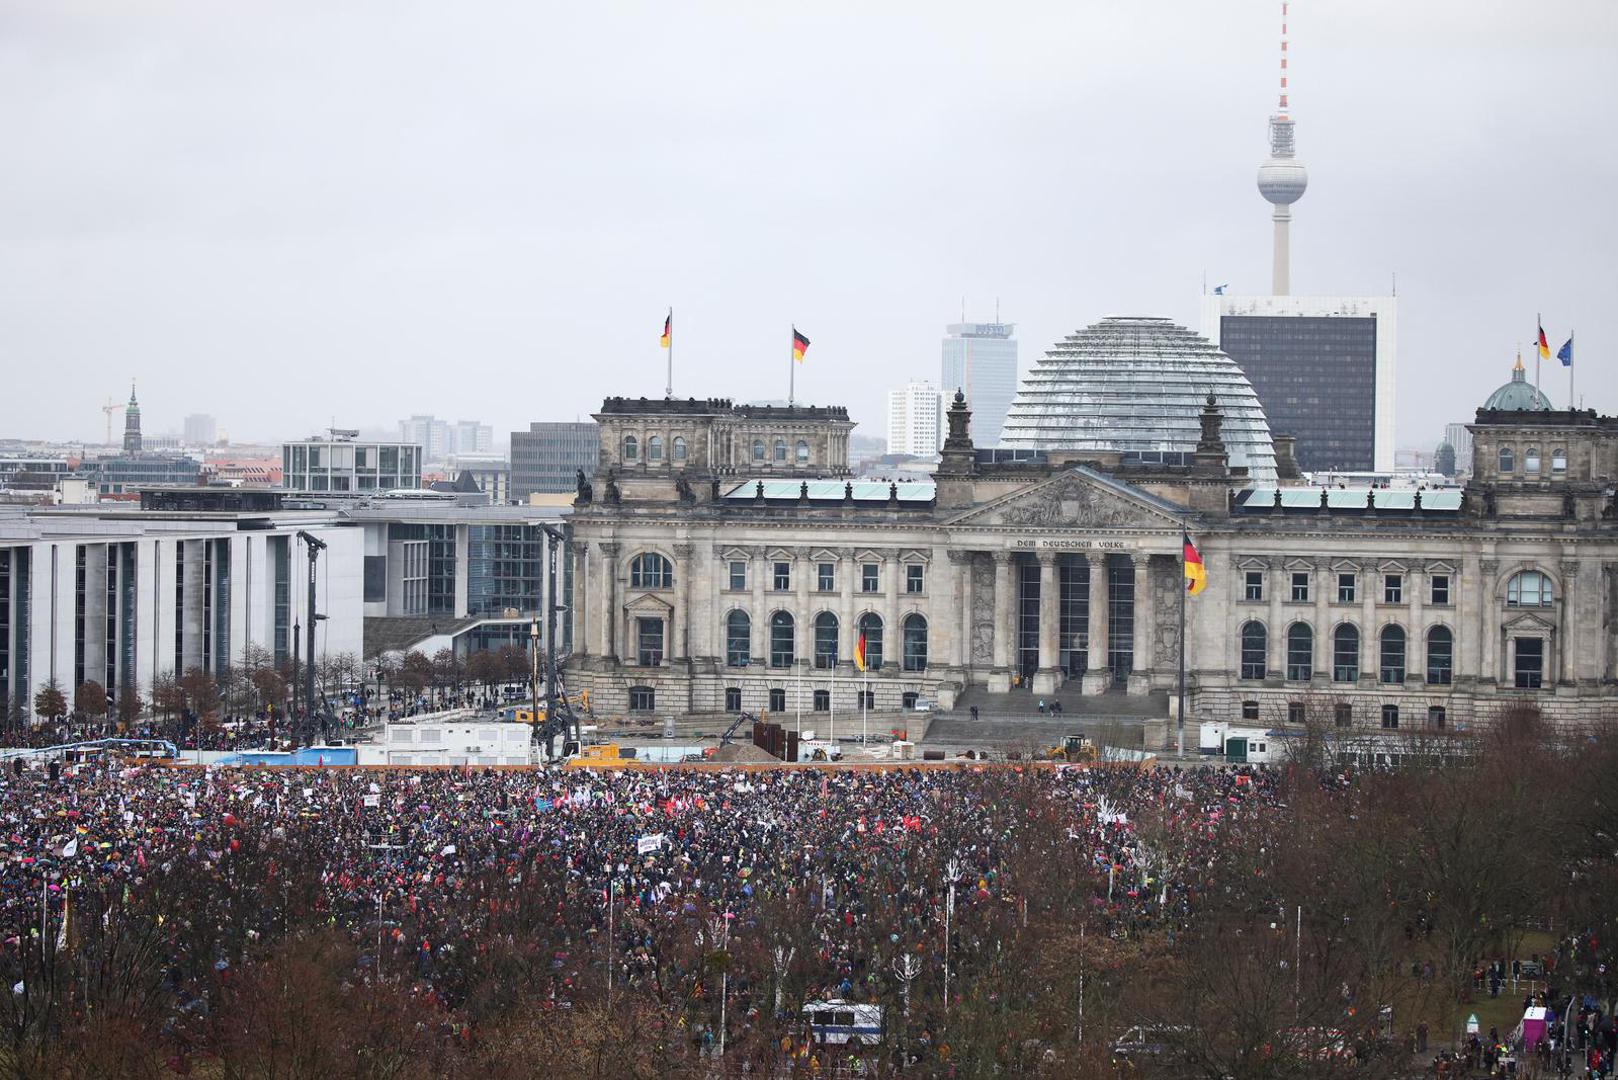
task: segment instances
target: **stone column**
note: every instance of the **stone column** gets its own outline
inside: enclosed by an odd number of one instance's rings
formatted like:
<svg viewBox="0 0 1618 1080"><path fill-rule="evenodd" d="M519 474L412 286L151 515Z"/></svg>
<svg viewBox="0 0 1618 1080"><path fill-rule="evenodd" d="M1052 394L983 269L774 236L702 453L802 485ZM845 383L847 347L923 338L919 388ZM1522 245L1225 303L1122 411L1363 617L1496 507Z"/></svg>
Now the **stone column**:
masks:
<svg viewBox="0 0 1618 1080"><path fill-rule="evenodd" d="M838 549L838 578L840 590L839 638L838 655L839 675L849 678L854 672L852 657L858 634L855 595L859 571L853 548Z"/></svg>
<svg viewBox="0 0 1618 1080"><path fill-rule="evenodd" d="M1009 692L1013 649L1011 620L1010 616L1015 586L1014 565L1010 551L999 550L992 553L995 566L995 590L993 600L993 668L989 682L990 692Z"/></svg>
<svg viewBox="0 0 1618 1080"><path fill-rule="evenodd" d="M814 671L814 621L815 613L810 598L810 582L814 574L814 566L810 559L810 548L792 548L792 580L794 587L796 610L794 614L795 638L794 667L808 678L812 679ZM806 688L795 687L792 693L797 694L800 689L808 691L812 703L813 684ZM809 706L804 704L804 711L809 711Z"/></svg>
<svg viewBox="0 0 1618 1080"><path fill-rule="evenodd" d="M967 681L966 674L972 662L973 551L950 550L948 557L953 568L954 588L952 594L952 602L957 605L958 625L956 631L956 639L952 662L962 668L963 688Z"/></svg>
<svg viewBox="0 0 1618 1080"><path fill-rule="evenodd" d="M618 560L619 544L615 542L601 542L596 546L600 556L599 577L601 606L599 610L600 653L603 659L614 661L618 659L617 651L616 632L618 620Z"/></svg>
<svg viewBox="0 0 1618 1080"><path fill-rule="evenodd" d="M677 598L668 631L670 640L666 641L666 653L673 661L688 662L691 657L691 644L690 631L693 589L691 578L694 572L693 552L695 546L687 541L673 544L675 558L676 590Z"/></svg>
<svg viewBox="0 0 1618 1080"><path fill-rule="evenodd" d="M1577 684L1579 672L1577 667L1580 622L1577 607L1585 591L1579 584L1580 564L1576 559L1566 558L1560 564L1561 580L1561 592L1559 606L1558 652L1556 658L1559 684L1572 686Z"/></svg>
<svg viewBox="0 0 1618 1080"><path fill-rule="evenodd" d="M1143 696L1150 693L1153 670L1155 666L1155 595L1151 587L1151 556L1144 552L1131 555L1135 575L1134 642L1132 671L1127 682L1127 692L1132 696Z"/></svg>
<svg viewBox="0 0 1618 1080"><path fill-rule="evenodd" d="M899 603L900 580L906 569L899 559L899 553L895 550L885 554L883 568L883 581L885 588L883 619L884 623L882 672L895 674L899 669L902 646L902 635L900 626Z"/></svg>
<svg viewBox="0 0 1618 1080"><path fill-rule="evenodd" d="M1089 585L1088 632L1086 672L1082 681L1082 693L1086 695L1101 694L1111 685L1111 674L1107 667L1107 651L1109 596L1105 554L1086 553L1089 569Z"/></svg>
<svg viewBox="0 0 1618 1080"><path fill-rule="evenodd" d="M1330 559L1318 559L1312 572L1314 607L1312 631L1312 686L1326 687L1331 685L1333 653L1331 637L1332 621L1330 604L1335 597L1337 585L1336 574Z"/></svg>
<svg viewBox="0 0 1618 1080"><path fill-rule="evenodd" d="M1282 558L1277 557L1270 560L1266 586L1268 593L1268 613L1266 661L1266 684L1278 684L1284 681L1286 618L1283 603L1285 598L1290 598L1291 580Z"/></svg>
<svg viewBox="0 0 1618 1080"><path fill-rule="evenodd" d="M1363 689L1376 689L1380 684L1380 639L1377 614L1377 605L1383 593L1384 583L1382 574L1373 562L1360 565L1358 577L1360 589L1360 667L1358 685Z"/></svg>
<svg viewBox="0 0 1618 1080"><path fill-rule="evenodd" d="M1502 667L1503 642L1501 636L1499 606L1494 593L1495 580L1499 570L1499 561L1493 558L1485 558L1479 561L1479 574L1474 594L1478 599L1478 642L1480 653L1479 678L1489 683L1512 683L1511 674Z"/></svg>
<svg viewBox="0 0 1618 1080"><path fill-rule="evenodd" d="M1054 693L1061 683L1061 673L1058 668L1059 646L1058 634L1059 620L1059 589L1056 552L1045 551L1038 553L1040 577L1038 652L1038 664L1032 685L1033 693L1042 695Z"/></svg>
<svg viewBox="0 0 1618 1080"><path fill-rule="evenodd" d="M587 558L588 544L579 543L572 546L571 555L573 562L573 584L570 610L560 617L573 619L572 638L574 652L582 656L593 652L589 635L591 629L590 612L590 603L593 598L588 587L589 569ZM562 588L562 571L559 565L557 588Z"/></svg>
<svg viewBox="0 0 1618 1080"><path fill-rule="evenodd" d="M767 668L769 661L769 629L770 611L766 599L766 581L772 570L766 549L761 546L749 550L749 581L751 597L751 667L756 668Z"/></svg>

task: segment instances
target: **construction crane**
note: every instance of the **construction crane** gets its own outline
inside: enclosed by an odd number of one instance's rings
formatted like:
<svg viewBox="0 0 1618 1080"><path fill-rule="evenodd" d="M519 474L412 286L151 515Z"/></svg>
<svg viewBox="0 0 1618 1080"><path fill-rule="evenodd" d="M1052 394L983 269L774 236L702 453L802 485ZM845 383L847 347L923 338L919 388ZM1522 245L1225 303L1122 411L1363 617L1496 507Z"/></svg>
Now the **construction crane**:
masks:
<svg viewBox="0 0 1618 1080"><path fill-rule="evenodd" d="M108 402L102 407L106 421L106 445L112 445L113 418L122 407L109 398Z"/></svg>

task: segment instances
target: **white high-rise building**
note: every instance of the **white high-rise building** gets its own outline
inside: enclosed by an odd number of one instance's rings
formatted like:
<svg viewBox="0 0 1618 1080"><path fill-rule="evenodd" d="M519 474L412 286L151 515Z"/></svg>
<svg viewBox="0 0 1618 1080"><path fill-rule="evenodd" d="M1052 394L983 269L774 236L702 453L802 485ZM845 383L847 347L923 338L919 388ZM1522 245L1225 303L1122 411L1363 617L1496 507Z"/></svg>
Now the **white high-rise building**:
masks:
<svg viewBox="0 0 1618 1080"><path fill-rule="evenodd" d="M966 323L947 325L942 348L941 390L950 395L958 389L963 392L973 413L972 425L974 442L981 447L997 447L1006 416L1017 391L1018 348L1014 336L1014 323Z"/></svg>
<svg viewBox="0 0 1618 1080"><path fill-rule="evenodd" d="M888 454L922 457L937 455L942 444L944 396L939 389L924 381L913 381L902 388L888 391Z"/></svg>

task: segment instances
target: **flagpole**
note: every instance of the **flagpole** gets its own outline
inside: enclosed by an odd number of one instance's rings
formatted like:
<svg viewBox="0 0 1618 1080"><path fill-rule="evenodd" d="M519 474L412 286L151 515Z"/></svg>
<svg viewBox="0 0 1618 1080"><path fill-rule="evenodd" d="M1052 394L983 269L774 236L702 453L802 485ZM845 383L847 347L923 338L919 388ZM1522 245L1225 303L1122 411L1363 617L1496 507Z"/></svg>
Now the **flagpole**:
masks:
<svg viewBox="0 0 1618 1080"><path fill-rule="evenodd" d="M1188 532L1182 527L1182 550L1181 554L1182 570L1179 591L1178 615L1179 621L1178 679L1177 688L1177 754L1183 758L1185 751L1184 719L1185 705L1186 599L1188 586L1185 561L1186 557L1185 548L1188 541Z"/></svg>
<svg viewBox="0 0 1618 1080"><path fill-rule="evenodd" d="M1535 387L1537 394L1540 390L1541 376L1541 363L1544 351L1540 344L1544 337L1544 332L1542 324L1542 314L1536 313L1536 330L1537 334L1535 342L1536 372Z"/></svg>
<svg viewBox="0 0 1618 1080"><path fill-rule="evenodd" d="M672 305L668 311L668 320L669 340L667 348L667 373L666 398L672 399L672 362L673 352Z"/></svg>
<svg viewBox="0 0 1618 1080"><path fill-rule="evenodd" d="M1577 408L1577 401L1574 391L1574 374L1575 368L1574 364L1575 352L1573 345L1575 335L1571 330L1568 342L1569 399L1569 407L1570 411Z"/></svg>
<svg viewBox="0 0 1618 1080"><path fill-rule="evenodd" d="M793 336L789 338L789 407L793 405L795 400L795 370L796 364L795 347L796 343L795 336L795 327L793 327Z"/></svg>

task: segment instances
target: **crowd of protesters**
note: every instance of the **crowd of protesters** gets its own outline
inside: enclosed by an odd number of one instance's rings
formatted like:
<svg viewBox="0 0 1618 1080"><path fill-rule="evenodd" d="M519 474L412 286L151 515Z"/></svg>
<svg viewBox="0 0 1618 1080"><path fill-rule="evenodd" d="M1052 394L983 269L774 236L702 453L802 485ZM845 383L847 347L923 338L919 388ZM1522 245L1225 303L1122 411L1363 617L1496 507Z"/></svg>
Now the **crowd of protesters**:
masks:
<svg viewBox="0 0 1618 1080"><path fill-rule="evenodd" d="M956 949L989 941L1026 914L1031 878L1052 877L1056 895L1083 903L1099 932L1122 939L1186 928L1216 884L1222 859L1284 808L1280 772L1262 769L908 768L888 770L265 770L175 768L99 761L52 774L38 768L6 770L0 783L0 959L18 994L28 993L34 956L86 947L130 921L152 926L175 999L205 1007L214 981L292 925L319 923L351 938L359 978L407 980L447 1015L463 1007L502 949L524 939L538 958L540 998L555 1008L605 984L668 998L672 988L702 984L705 955L718 944L756 951L756 972L792 965L802 974L800 999L875 1000L891 986L893 957L913 951L936 969L950 940L938 932L948 908L962 928ZM741 1039L781 1006L776 988L757 977L736 979L727 1032ZM1582 1051L1611 1060L1611 1029L1592 1001L1571 1035ZM692 1016L688 1037L699 1046L714 1043L712 1012ZM1328 789L1353 783L1340 773L1321 777ZM1062 880L1088 883L1083 891L1062 892Z"/></svg>

